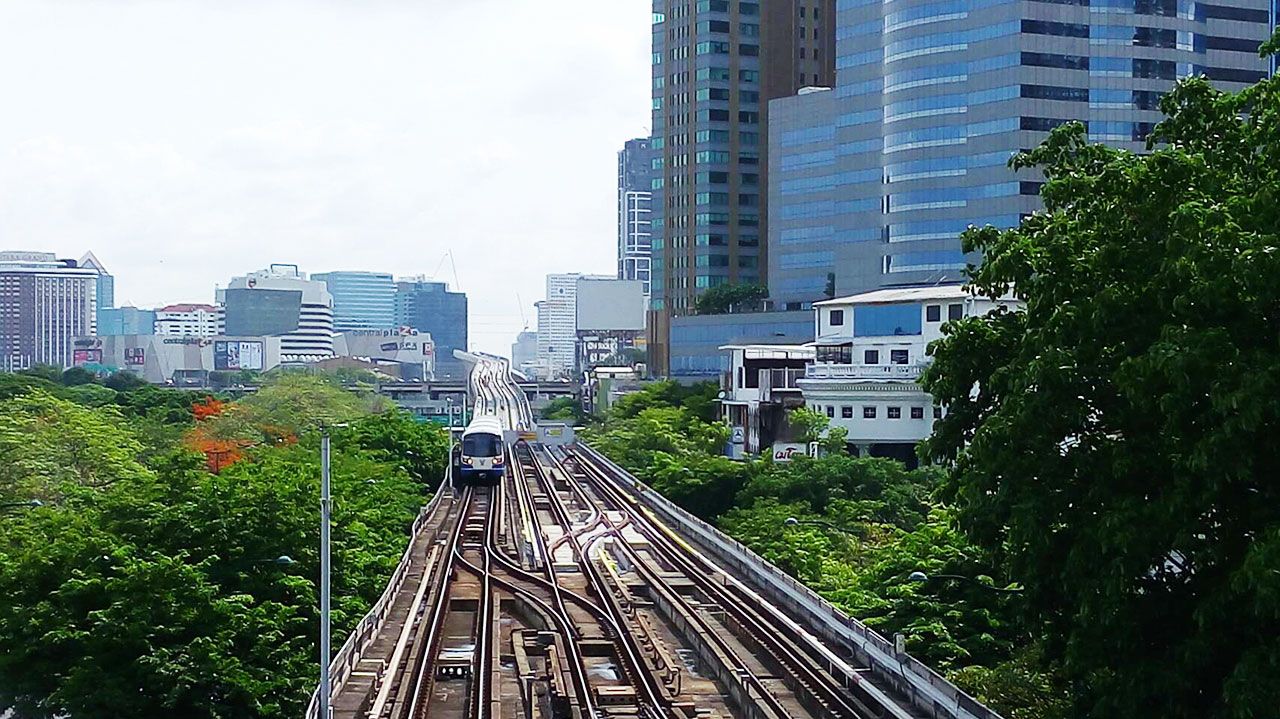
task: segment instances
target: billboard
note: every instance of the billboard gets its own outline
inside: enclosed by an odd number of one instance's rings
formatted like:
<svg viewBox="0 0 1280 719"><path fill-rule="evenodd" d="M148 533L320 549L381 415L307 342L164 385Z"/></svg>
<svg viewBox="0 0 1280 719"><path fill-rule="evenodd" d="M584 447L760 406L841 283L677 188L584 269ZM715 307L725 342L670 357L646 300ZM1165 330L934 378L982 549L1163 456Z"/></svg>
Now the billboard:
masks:
<svg viewBox="0 0 1280 719"><path fill-rule="evenodd" d="M634 280L596 279L582 278L576 282L576 330L618 331L622 330L641 331L645 329L646 302L643 292L643 283Z"/></svg>
<svg viewBox="0 0 1280 719"><path fill-rule="evenodd" d="M643 345L642 332L634 330L616 330L612 331L578 331L577 336L577 359L578 367L583 370L601 365L625 349L634 349Z"/></svg>
<svg viewBox="0 0 1280 719"><path fill-rule="evenodd" d="M263 342L227 341L216 341L214 345L214 369L221 371L254 370L263 370Z"/></svg>
<svg viewBox="0 0 1280 719"><path fill-rule="evenodd" d="M788 462L793 458L799 456L809 456L809 446L803 443L775 443L771 449L774 461L779 462Z"/></svg>
<svg viewBox="0 0 1280 719"><path fill-rule="evenodd" d="M141 366L146 364L146 352L145 348L137 347L139 348L125 348L124 353L124 361L127 366Z"/></svg>
<svg viewBox="0 0 1280 719"><path fill-rule="evenodd" d="M78 366L82 366L88 364L102 364L103 353L101 349L75 349L73 352L73 365Z"/></svg>

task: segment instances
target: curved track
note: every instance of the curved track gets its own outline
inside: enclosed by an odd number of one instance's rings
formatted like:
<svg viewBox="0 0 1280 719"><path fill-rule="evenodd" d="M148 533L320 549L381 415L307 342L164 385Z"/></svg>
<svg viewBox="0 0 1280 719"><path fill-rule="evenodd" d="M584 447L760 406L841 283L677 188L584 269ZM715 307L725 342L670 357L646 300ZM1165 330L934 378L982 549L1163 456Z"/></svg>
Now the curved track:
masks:
<svg viewBox="0 0 1280 719"><path fill-rule="evenodd" d="M508 447L507 476L496 488L455 487L435 531L434 563L418 594L398 665L389 667L377 702L360 719L477 718L593 719L606 716L659 717L747 717L751 719L913 717L899 707L875 706L830 674L802 637L777 620L779 615L674 534L622 487L624 483L588 452L517 441ZM481 356L470 378L474 412L498 416L512 435L535 429L534 414L503 359Z"/></svg>

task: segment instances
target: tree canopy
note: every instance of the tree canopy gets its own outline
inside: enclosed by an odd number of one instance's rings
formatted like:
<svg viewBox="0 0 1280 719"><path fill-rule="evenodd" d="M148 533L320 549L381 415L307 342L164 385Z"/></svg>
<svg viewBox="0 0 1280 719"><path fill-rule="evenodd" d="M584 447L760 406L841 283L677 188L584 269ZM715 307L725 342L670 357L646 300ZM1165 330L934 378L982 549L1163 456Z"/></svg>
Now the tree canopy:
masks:
<svg viewBox="0 0 1280 719"><path fill-rule="evenodd" d="M1014 159L1015 167L1035 167L1045 175L1044 209L1010 230L972 229L963 238L965 249L986 255L970 278L975 293L994 298L1015 290L1026 308L948 323L923 384L949 410L927 445L929 456L951 467L945 491L968 538L988 551L1026 588L1026 621L1045 627L1047 658L1059 660L1074 684L1077 714L1098 717L1271 717L1280 703L1280 442L1280 189L1280 79L1271 78L1238 94L1222 94L1198 77L1184 81L1161 101L1167 118L1156 127L1146 156L1090 144L1080 124L1061 126L1039 147Z"/></svg>
<svg viewBox="0 0 1280 719"><path fill-rule="evenodd" d="M715 384L687 387L662 381L621 399L584 435L590 443L661 494L726 532L854 616L889 636L902 632L911 652L952 676L1003 712L1018 719L1058 719L1064 691L1040 663L1034 635L1019 618L1017 595L998 594L967 584L934 581L921 585L908 581L912 571L969 576L994 584L997 571L987 552L958 532L951 512L934 496L942 477L935 468L909 470L899 461L848 456L840 432L827 433L827 454L818 458L798 457L789 462L766 460L734 461L723 456L730 430L717 416ZM827 416L798 410L791 420L816 440L829 431Z"/></svg>
<svg viewBox="0 0 1280 719"><path fill-rule="evenodd" d="M300 716L312 689L318 633L316 586L319 560L318 434L282 409L261 415L269 421L290 420L301 430L294 443L248 447L242 460L214 474L179 442L183 435L233 406L195 393L145 386L120 392L94 383L62 388L46 378L0 376L0 497L9 502L41 497L45 506L6 512L0 527L0 661L0 704L27 718L126 716L220 718ZM423 483L437 484L445 467L447 439L442 431L397 411L356 417L349 426L334 429L333 481L334 641L336 647L380 593L408 541L406 530L423 501ZM274 561L283 554L297 562L285 567Z"/></svg>
<svg viewBox="0 0 1280 719"><path fill-rule="evenodd" d="M750 283L716 285L706 290L696 299L695 309L698 314L723 314L735 312L748 312L757 310L764 299L768 297L768 289L762 285Z"/></svg>

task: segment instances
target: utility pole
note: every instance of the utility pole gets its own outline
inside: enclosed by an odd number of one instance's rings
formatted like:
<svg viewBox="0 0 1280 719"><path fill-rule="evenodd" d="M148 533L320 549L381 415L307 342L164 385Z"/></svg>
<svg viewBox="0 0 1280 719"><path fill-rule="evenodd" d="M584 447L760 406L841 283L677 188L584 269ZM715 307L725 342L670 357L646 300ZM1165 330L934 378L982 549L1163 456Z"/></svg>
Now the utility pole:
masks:
<svg viewBox="0 0 1280 719"><path fill-rule="evenodd" d="M331 693L330 662L331 655L330 638L330 576L331 572L330 551L331 490L330 481L330 437L328 429L323 429L321 440L321 561L320 594L320 658L319 719L330 719L331 713L330 705Z"/></svg>

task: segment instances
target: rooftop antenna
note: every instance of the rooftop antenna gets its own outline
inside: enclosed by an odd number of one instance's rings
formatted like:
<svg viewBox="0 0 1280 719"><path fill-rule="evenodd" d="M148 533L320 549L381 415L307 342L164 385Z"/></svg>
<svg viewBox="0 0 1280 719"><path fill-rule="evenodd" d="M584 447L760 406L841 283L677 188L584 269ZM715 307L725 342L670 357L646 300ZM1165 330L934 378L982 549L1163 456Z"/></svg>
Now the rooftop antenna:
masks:
<svg viewBox="0 0 1280 719"><path fill-rule="evenodd" d="M447 256L450 262L453 272L455 283L455 291L459 292L463 291L458 277L453 255L451 250L447 250Z"/></svg>

